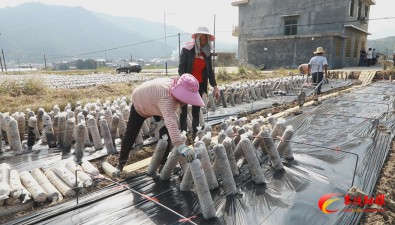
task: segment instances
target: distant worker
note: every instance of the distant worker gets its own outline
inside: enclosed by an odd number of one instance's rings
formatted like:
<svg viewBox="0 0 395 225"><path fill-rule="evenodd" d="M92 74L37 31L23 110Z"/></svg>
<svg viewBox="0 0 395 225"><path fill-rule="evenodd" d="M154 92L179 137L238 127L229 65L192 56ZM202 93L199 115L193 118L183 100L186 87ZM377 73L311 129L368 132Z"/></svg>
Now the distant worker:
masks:
<svg viewBox="0 0 395 225"><path fill-rule="evenodd" d="M395 50L393 53L393 65L395 68Z"/></svg>
<svg viewBox="0 0 395 225"><path fill-rule="evenodd" d="M196 106L204 106L204 103L199 93L199 84L195 77L190 74L183 74L182 76L174 78L159 78L147 81L137 87L132 93L131 99L132 103L126 131L122 140L118 166L117 167L121 172L126 163L132 148L139 133L145 119L154 116L163 118L165 125L159 132L161 136L164 134L170 134L169 142L171 141L182 156L191 161L195 158L195 154L194 150L186 146L183 141L178 127L176 111L181 106L188 104ZM162 160L162 166L166 161L170 148L170 143Z"/></svg>
<svg viewBox="0 0 395 225"><path fill-rule="evenodd" d="M312 80L315 85L319 85L316 88L316 93L314 97L314 101L318 101L318 97L321 93L321 89L323 78L324 80L324 74L326 78L327 76L328 63L326 57L323 56L324 51L322 47L317 47L316 51L314 52L313 52L316 56L313 57L308 64L308 69L309 75L311 74L312 76Z"/></svg>
<svg viewBox="0 0 395 225"><path fill-rule="evenodd" d="M372 56L373 52L371 48L369 48L367 52L366 61L367 61L367 65L369 68L372 64L372 60L373 54Z"/></svg>
<svg viewBox="0 0 395 225"><path fill-rule="evenodd" d="M305 75L309 74L308 73L308 64L303 64L299 65L298 69L300 74Z"/></svg>
<svg viewBox="0 0 395 225"><path fill-rule="evenodd" d="M186 73L190 73L198 80L199 84L199 93L201 97L203 93L207 93L208 83L214 88L213 94L216 99L220 99L220 93L216 81L214 72L212 66L212 58L211 54L212 46L211 42L215 40L215 36L210 33L208 27L198 27L196 31L191 36L193 40L185 45L182 49L179 61L178 71L179 75ZM192 139L194 140L197 132L197 128L199 125L200 106L192 106ZM180 127L182 131L187 131L187 105L182 107L182 111L180 115Z"/></svg>
<svg viewBox="0 0 395 225"><path fill-rule="evenodd" d="M377 62L377 53L375 49L375 47L372 51L372 66L374 66Z"/></svg>
<svg viewBox="0 0 395 225"><path fill-rule="evenodd" d="M360 57L359 61L358 66L365 66L366 64L366 53L365 49L361 49L360 52Z"/></svg>

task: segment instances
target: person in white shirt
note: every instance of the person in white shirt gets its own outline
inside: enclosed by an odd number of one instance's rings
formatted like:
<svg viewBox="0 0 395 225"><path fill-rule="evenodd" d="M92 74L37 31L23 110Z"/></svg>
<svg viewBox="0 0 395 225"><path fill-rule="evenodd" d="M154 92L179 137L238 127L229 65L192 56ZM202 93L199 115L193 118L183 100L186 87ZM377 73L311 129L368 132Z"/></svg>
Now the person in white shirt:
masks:
<svg viewBox="0 0 395 225"><path fill-rule="evenodd" d="M325 51L322 47L317 47L316 51L314 52L313 52L316 56L313 57L308 64L308 75L312 75L312 81L317 85L316 90L316 94L314 97L314 101L318 101L318 97L321 93L321 85L325 74L325 77L327 77L327 73L328 65L327 59L323 55Z"/></svg>
<svg viewBox="0 0 395 225"><path fill-rule="evenodd" d="M369 68L372 64L373 52L371 48L369 48L367 52L367 65Z"/></svg>

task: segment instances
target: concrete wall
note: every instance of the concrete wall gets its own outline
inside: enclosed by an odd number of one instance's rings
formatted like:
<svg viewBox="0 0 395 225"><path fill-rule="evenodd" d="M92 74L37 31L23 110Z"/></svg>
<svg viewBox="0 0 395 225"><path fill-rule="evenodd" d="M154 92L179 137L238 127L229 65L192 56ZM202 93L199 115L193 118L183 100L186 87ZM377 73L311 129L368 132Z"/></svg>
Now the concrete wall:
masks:
<svg viewBox="0 0 395 225"><path fill-rule="evenodd" d="M311 42L312 37L326 35L328 43L324 42L322 46L328 50L328 54L333 54L330 50L335 50L335 46L338 41L341 41L341 47L345 48L345 38L350 34L353 41L357 35L359 40L366 40L367 34L362 30L367 30L368 24L357 19L358 0L355 0L354 13L353 17L349 16L350 6L350 0L307 0L303 1L281 0L249 0L248 3L238 5L239 9L239 47L238 54L240 62L245 62L258 66L264 63L270 68L281 67L296 66L301 62L306 61L303 55L314 50L319 46L317 41ZM332 65L334 69L342 66L355 64L358 60L350 58L346 59L344 56L344 49L340 49L343 55L332 57L334 61ZM297 35L284 36L284 21L290 19L297 19L298 23L297 31ZM373 4L368 0L364 0L363 9L365 5ZM266 50L257 48L265 46L270 47ZM264 57L269 53L272 58ZM345 28L346 23L350 28ZM344 37L339 39L339 34ZM274 47L275 53L271 52ZM285 40L280 38L285 36Z"/></svg>

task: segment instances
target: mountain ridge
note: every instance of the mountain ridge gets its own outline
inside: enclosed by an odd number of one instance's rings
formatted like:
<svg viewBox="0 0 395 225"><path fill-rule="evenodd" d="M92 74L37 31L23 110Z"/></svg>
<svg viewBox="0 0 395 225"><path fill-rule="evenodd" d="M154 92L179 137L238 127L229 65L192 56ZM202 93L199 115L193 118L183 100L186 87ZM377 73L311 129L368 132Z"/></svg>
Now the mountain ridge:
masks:
<svg viewBox="0 0 395 225"><path fill-rule="evenodd" d="M0 8L0 21L8 21L0 24L0 48L4 49L6 56L6 60L17 60L35 62L43 62L44 53L48 61L60 61L75 58L106 58L110 59L123 58L139 58L143 59L164 58L170 59L174 54L178 54L179 34L181 45L190 40L190 35L181 29L170 25L166 26L166 48L163 23L149 21L137 18L114 16L93 12L81 7L56 6L35 2L31 2L14 7ZM223 47L216 49L224 51L237 49L237 45L218 42Z"/></svg>

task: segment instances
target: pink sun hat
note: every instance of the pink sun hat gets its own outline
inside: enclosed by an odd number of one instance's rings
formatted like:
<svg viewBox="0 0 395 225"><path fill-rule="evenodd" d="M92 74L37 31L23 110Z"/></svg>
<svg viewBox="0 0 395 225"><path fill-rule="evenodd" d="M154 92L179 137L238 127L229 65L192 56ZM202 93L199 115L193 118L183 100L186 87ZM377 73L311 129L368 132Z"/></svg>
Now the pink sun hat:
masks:
<svg viewBox="0 0 395 225"><path fill-rule="evenodd" d="M196 30L191 36L192 39L196 39L196 35L199 34L206 34L210 37L209 38L210 41L214 41L215 40L215 36L214 35L210 33L208 28L203 26L201 26L196 29Z"/></svg>
<svg viewBox="0 0 395 225"><path fill-rule="evenodd" d="M171 87L171 94L178 100L184 103L196 106L204 106L204 103L199 93L199 83L193 75L186 73L179 77L180 78L175 78L173 83Z"/></svg>

